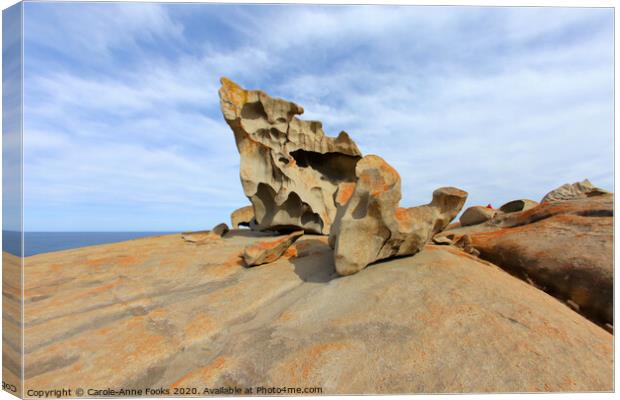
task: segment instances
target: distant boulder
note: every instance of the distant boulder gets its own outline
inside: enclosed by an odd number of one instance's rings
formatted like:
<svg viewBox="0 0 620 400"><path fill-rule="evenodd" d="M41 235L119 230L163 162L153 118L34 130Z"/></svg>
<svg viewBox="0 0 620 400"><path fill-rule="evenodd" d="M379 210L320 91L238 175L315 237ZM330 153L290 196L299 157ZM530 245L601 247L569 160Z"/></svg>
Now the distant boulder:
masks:
<svg viewBox="0 0 620 400"><path fill-rule="evenodd" d="M499 210L504 213L509 213L523 211L530 209L539 204L535 201L527 199L519 199L508 202L501 206Z"/></svg>
<svg viewBox="0 0 620 400"><path fill-rule="evenodd" d="M608 191L594 186L587 178L585 180L571 184L565 184L553 190L545 195L541 201L541 203L547 202L573 200L602 195L611 194Z"/></svg>
<svg viewBox="0 0 620 400"><path fill-rule="evenodd" d="M231 224L234 229L239 229L240 226L247 226L251 228L256 225L256 221L254 215L254 210L252 205L242 207L237 209L231 213Z"/></svg>
<svg viewBox="0 0 620 400"><path fill-rule="evenodd" d="M465 210L465 212L460 216L459 221L461 226L467 226L479 224L487 221L491 219L498 212L492 208L481 206L472 206Z"/></svg>

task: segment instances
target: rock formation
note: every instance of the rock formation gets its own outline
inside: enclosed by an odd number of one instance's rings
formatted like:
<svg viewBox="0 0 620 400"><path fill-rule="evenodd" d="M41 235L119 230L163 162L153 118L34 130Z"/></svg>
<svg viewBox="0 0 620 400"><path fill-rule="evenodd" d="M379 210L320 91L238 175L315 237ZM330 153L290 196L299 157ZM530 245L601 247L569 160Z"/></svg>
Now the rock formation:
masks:
<svg viewBox="0 0 620 400"><path fill-rule="evenodd" d="M538 205L538 203L532 200L526 199L517 199L519 200L514 200L507 203L501 206L499 210L504 213L508 213L521 211L525 211Z"/></svg>
<svg viewBox="0 0 620 400"><path fill-rule="evenodd" d="M583 181L570 184L565 184L546 194L541 201L541 203L547 202L572 200L577 199L609 194L606 190L596 187L587 179Z"/></svg>
<svg viewBox="0 0 620 400"><path fill-rule="evenodd" d="M416 254L434 234L445 228L461 209L467 197L467 193L455 188L441 188L434 191L432 202L427 205L409 208L398 208L401 197L400 176L387 162L375 155L367 155L357 163L356 170L357 183L339 221L337 232L332 232L332 238L329 242L334 244L335 269L341 275L348 275L358 272L373 262L391 257Z"/></svg>
<svg viewBox="0 0 620 400"><path fill-rule="evenodd" d="M253 228L257 225L254 217L254 213L253 206L249 205L249 206L242 207L236 210L231 213L231 224L234 229L239 229L240 226L247 226Z"/></svg>
<svg viewBox="0 0 620 400"><path fill-rule="evenodd" d="M221 239L229 230L228 225L224 223L220 223L212 229L208 231L185 232L181 234L183 239L188 242L201 243L206 241L216 239L214 240Z"/></svg>
<svg viewBox="0 0 620 400"><path fill-rule="evenodd" d="M301 120L295 116L303 113L303 108L294 103L271 97L261 91L245 90L230 80L222 78L219 92L221 108L226 121L233 131L240 156L240 177L244 192L254 207L257 229L287 230L302 229L310 233L328 234L338 211L334 202L340 183L355 182L355 166L362 154L346 132L341 132L335 139L324 134L321 122Z"/></svg>
<svg viewBox="0 0 620 400"><path fill-rule="evenodd" d="M501 267L521 278L530 282L563 301L570 300L579 306L580 312L599 323L613 322L613 195L607 195L564 201L543 203L529 210L499 215L491 221L479 225L457 228L442 232L433 241L441 241L442 236L455 242L465 235L469 235L472 246L480 252L480 257Z"/></svg>
<svg viewBox="0 0 620 400"><path fill-rule="evenodd" d="M291 245L305 233L301 229L300 231L294 232L281 238L270 240L261 241L252 245L246 247L243 252L243 259L246 266L250 267L273 262L280 258Z"/></svg>
<svg viewBox="0 0 620 400"><path fill-rule="evenodd" d="M482 206L472 206L465 210L459 219L460 225L463 226L467 226L479 224L487 221L491 219L498 212L494 209Z"/></svg>

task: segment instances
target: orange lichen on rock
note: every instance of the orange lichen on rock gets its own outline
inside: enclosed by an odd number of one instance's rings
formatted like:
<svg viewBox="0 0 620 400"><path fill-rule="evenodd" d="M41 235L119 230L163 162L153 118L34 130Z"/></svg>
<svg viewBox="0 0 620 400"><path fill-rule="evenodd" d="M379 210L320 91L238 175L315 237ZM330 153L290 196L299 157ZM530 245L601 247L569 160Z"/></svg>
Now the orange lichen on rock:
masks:
<svg viewBox="0 0 620 400"><path fill-rule="evenodd" d="M186 386L193 386L198 384L202 385L209 384L216 375L222 372L225 366L230 363L226 357L221 356L218 357L206 366L195 370L193 370L170 385L170 388L178 388Z"/></svg>
<svg viewBox="0 0 620 400"><path fill-rule="evenodd" d="M244 249L243 258L245 265L249 267L273 262L280 258L291 245L299 238L303 235L304 231L296 231L284 237L272 240L260 241L254 245L248 246Z"/></svg>
<svg viewBox="0 0 620 400"><path fill-rule="evenodd" d="M355 182L342 182L339 186L336 198L336 203L339 205L346 205L346 204L352 196L355 189Z"/></svg>
<svg viewBox="0 0 620 400"><path fill-rule="evenodd" d="M400 177L396 171L380 157L375 155L369 155L362 158L356 165L357 184L353 193L345 208L340 212L341 216L330 233L329 243L334 249L335 270L341 275L348 275L356 273L375 261L397 256L412 255L419 251L433 235L447 226L458 213L464 204L467 193L456 188L448 187L437 189L433 194L433 200L427 205L408 208L398 207L401 198Z"/></svg>

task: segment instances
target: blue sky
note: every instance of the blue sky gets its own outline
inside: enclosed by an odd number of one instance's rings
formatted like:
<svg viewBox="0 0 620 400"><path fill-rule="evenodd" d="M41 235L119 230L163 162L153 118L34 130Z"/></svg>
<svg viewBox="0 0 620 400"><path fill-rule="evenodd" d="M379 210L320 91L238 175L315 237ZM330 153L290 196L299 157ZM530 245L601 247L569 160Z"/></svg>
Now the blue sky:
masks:
<svg viewBox="0 0 620 400"><path fill-rule="evenodd" d="M379 154L402 174L403 207L428 203L434 188L453 185L469 192L468 205L498 205L518 197L539 200L545 193L561 184L589 178L598 186L613 190L613 14L611 9L354 6L225 5L118 3L25 3L24 172L25 229L32 231L123 231L204 229L226 220L235 208L247 205L238 176L239 157L232 133L220 115L218 92L220 76L227 76L248 88L260 88L270 94L297 102L305 108L304 118L321 120L330 136L344 129L355 139L364 154Z"/></svg>

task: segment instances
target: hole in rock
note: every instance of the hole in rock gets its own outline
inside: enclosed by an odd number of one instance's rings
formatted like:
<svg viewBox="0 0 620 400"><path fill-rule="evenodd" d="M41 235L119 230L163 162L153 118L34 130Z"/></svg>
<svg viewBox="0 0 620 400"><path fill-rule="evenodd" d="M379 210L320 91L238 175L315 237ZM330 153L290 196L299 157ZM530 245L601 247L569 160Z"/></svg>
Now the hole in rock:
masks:
<svg viewBox="0 0 620 400"><path fill-rule="evenodd" d="M299 167L304 168L312 168L331 181L355 181L355 167L360 158L359 156L352 156L340 153L326 153L324 154L300 149L292 152L290 154L296 162Z"/></svg>
<svg viewBox="0 0 620 400"><path fill-rule="evenodd" d="M245 103L241 111L241 117L244 119L258 119L262 118L266 119L267 115L261 102L257 102L253 103Z"/></svg>

